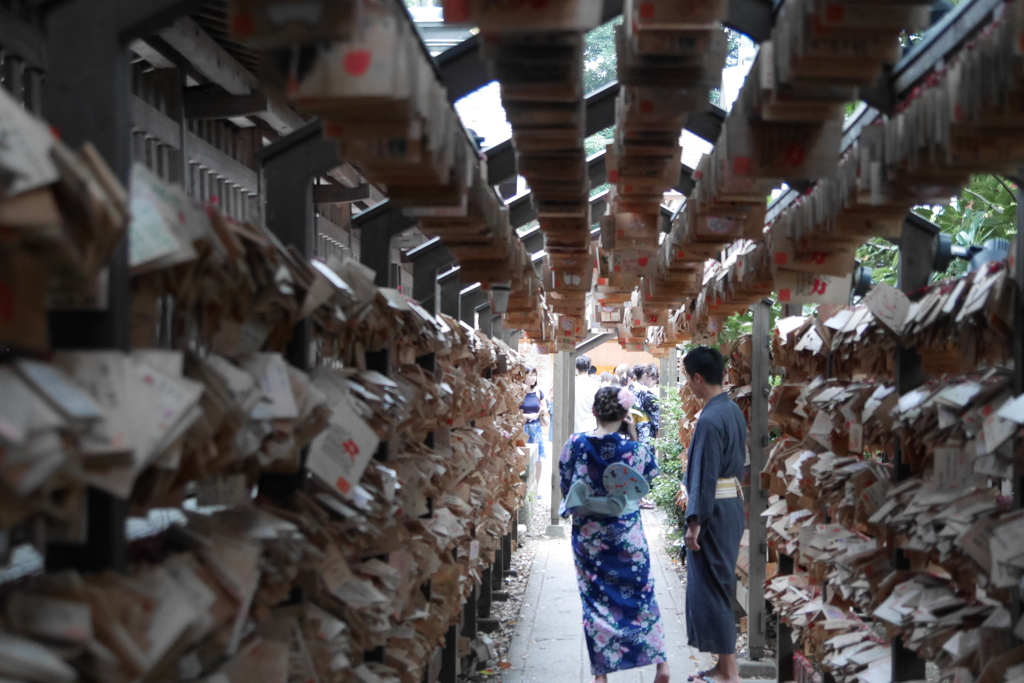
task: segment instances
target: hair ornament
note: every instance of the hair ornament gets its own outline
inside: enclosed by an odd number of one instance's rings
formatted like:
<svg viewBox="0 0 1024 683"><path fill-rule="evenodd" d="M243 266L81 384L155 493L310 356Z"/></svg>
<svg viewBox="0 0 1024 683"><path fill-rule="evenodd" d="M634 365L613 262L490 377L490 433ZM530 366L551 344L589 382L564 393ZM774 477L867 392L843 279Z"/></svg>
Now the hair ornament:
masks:
<svg viewBox="0 0 1024 683"><path fill-rule="evenodd" d="M635 395L626 388L622 388L618 393L617 399L622 408L627 411L631 409L635 402Z"/></svg>

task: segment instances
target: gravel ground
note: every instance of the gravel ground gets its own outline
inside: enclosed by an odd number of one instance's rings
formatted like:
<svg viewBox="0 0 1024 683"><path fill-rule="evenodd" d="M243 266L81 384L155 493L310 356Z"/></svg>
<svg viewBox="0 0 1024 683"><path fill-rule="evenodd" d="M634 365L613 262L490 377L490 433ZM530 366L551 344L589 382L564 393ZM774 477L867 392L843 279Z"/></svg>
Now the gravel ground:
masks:
<svg viewBox="0 0 1024 683"><path fill-rule="evenodd" d="M474 672L464 672L459 681L464 682L488 681L510 667L507 659L507 655L515 628L523 603L526 587L533 564L537 542L544 537L550 517L550 509L547 502L537 501L526 534L520 533L518 550L514 552L511 564L517 575L505 577L504 588L510 596L507 601L493 603L491 615L501 621L498 631L485 635L492 640L496 656L481 665L482 669Z"/></svg>

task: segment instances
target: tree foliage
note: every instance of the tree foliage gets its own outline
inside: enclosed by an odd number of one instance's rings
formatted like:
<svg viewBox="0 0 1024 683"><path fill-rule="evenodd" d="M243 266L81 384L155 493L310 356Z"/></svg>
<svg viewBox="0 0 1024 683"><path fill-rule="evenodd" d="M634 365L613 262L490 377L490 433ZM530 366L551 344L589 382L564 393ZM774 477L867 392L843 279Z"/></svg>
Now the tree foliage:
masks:
<svg viewBox="0 0 1024 683"><path fill-rule="evenodd" d="M622 20L621 15L587 33L586 37L584 55L584 92L590 93L617 79L617 61L614 35L615 27L621 24Z"/></svg>
<svg viewBox="0 0 1024 683"><path fill-rule="evenodd" d="M607 145L613 142L615 134L615 126L613 125L585 138L584 142L585 152L587 157L604 150Z"/></svg>
<svg viewBox="0 0 1024 683"><path fill-rule="evenodd" d="M945 206L915 208L915 212L937 224L944 233L950 235L953 244L962 246L981 245L986 241L993 238L1011 239L1016 233L1016 212L1017 208L1016 189L1008 180L996 175L981 175L973 177L961 195ZM964 275L969 264L961 259L953 262L946 273L938 275L937 280Z"/></svg>
<svg viewBox="0 0 1024 683"><path fill-rule="evenodd" d="M584 57L584 92L590 93L616 80L617 76L617 60L614 36L615 27L621 24L623 18L619 16L586 34ZM599 131L585 139L585 152L588 157L602 150L613 141L615 128L612 126Z"/></svg>
<svg viewBox="0 0 1024 683"><path fill-rule="evenodd" d="M973 177L960 196L952 199L948 205L920 206L913 209L915 213L935 223L943 233L949 235L954 245L966 246L979 245L992 238L1011 239L1016 233L1016 186L1007 179L994 175L979 175ZM872 268L874 281L896 285L899 254L898 246L880 238L874 238L858 250L857 257L863 265ZM955 260L946 272L933 274L933 281L962 276L966 272L968 265L965 261Z"/></svg>
<svg viewBox="0 0 1024 683"><path fill-rule="evenodd" d="M678 389L674 387L662 387L659 402L659 418L660 430L658 438L654 440L661 475L654 481L651 493L651 499L677 526L681 527L685 524L684 511L675 504L676 497L683 475L681 457L683 449L678 437L678 426L684 415Z"/></svg>

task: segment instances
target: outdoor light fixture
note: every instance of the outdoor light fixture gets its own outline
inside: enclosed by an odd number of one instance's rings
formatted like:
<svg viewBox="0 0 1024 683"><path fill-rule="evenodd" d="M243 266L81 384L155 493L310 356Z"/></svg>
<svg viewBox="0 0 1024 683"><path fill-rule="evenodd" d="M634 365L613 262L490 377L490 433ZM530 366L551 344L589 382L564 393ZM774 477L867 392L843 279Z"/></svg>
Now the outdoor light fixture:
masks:
<svg viewBox="0 0 1024 683"><path fill-rule="evenodd" d="M851 291L852 296L863 297L871 288L874 284L873 277L873 269L869 267L863 266L858 260L853 271Z"/></svg>
<svg viewBox="0 0 1024 683"><path fill-rule="evenodd" d="M1005 259L1009 255L1010 243L1007 239L995 238L987 240L981 245L962 246L953 244L951 236L943 233L936 236L937 241L933 269L938 272L943 272L947 270L954 259L969 260L969 271L975 271L986 263Z"/></svg>
<svg viewBox="0 0 1024 683"><path fill-rule="evenodd" d="M935 236L934 258L932 268L934 272L946 272L955 259L969 261L968 271L974 272L988 262L1005 260L1009 255L1011 246L1010 241L1002 238L994 238L987 240L981 245L962 246L953 244L950 235L940 233ZM875 283L872 277L872 269L857 262L852 274L851 297L862 297L868 293Z"/></svg>

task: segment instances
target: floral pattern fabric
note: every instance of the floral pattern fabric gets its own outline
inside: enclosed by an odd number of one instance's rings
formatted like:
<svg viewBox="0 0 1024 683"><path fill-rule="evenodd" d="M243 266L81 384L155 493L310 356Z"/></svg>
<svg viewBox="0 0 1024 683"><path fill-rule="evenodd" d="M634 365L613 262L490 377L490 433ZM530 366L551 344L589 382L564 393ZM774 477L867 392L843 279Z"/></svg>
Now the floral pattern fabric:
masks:
<svg viewBox="0 0 1024 683"><path fill-rule="evenodd" d="M639 511L616 517L573 515L572 544L583 611L583 623L593 674L597 676L666 661L664 632L650 574L650 557ZM659 474L656 461L650 450L641 443L630 441L620 434L595 437L592 432L575 434L567 441L560 456L560 487L564 498L577 481L586 481L595 495L607 495L602 478L606 465L620 461L642 473L649 483ZM572 513L563 504L560 514L565 517ZM588 440L600 457L595 456L587 444Z"/></svg>
<svg viewBox="0 0 1024 683"><path fill-rule="evenodd" d="M637 433L639 441L653 451L653 440L658 436L659 424L659 399L649 387L634 381L629 388L634 393L636 400L634 408L642 412L649 420L637 422Z"/></svg>

